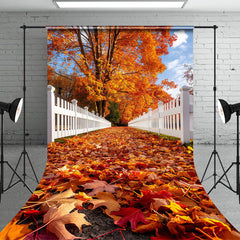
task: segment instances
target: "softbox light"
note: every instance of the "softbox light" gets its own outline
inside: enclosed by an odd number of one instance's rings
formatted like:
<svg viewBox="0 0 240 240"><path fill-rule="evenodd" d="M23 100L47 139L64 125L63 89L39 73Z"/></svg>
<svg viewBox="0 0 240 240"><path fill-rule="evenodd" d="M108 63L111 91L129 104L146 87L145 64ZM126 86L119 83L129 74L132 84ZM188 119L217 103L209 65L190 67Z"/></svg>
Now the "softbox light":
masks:
<svg viewBox="0 0 240 240"><path fill-rule="evenodd" d="M240 103L234 104L228 104L225 100L221 99L219 99L218 102L218 108L221 119L223 123L227 123L231 118L231 115L235 112L236 112L240 111Z"/></svg>
<svg viewBox="0 0 240 240"><path fill-rule="evenodd" d="M22 98L18 98L16 99L11 103L0 102L0 108L3 112L4 111L8 112L11 120L16 123L18 120L21 113L23 103L23 99Z"/></svg>

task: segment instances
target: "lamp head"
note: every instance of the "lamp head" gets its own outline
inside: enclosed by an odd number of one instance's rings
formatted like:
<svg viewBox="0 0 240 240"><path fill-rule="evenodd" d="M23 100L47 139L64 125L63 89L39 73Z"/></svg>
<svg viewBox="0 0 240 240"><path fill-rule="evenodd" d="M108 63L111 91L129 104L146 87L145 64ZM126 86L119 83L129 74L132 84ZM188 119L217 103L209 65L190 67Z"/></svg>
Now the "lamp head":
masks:
<svg viewBox="0 0 240 240"><path fill-rule="evenodd" d="M228 104L225 100L221 99L219 99L218 102L218 108L221 119L223 123L227 123L230 119L232 114L235 112L239 112L240 110L240 103L234 104Z"/></svg>
<svg viewBox="0 0 240 240"><path fill-rule="evenodd" d="M11 103L9 111L9 115L11 120L16 123L18 120L20 116L22 110L23 100L22 98L17 98L19 99L16 99Z"/></svg>
<svg viewBox="0 0 240 240"><path fill-rule="evenodd" d="M218 108L221 119L223 123L226 123L230 120L231 116L231 110L229 105L225 100L221 99L219 99L218 102Z"/></svg>
<svg viewBox="0 0 240 240"><path fill-rule="evenodd" d="M8 103L0 102L0 110L8 112L11 120L16 123L18 120L20 116L22 108L23 103L23 99L22 98L19 98L15 99L12 103Z"/></svg>

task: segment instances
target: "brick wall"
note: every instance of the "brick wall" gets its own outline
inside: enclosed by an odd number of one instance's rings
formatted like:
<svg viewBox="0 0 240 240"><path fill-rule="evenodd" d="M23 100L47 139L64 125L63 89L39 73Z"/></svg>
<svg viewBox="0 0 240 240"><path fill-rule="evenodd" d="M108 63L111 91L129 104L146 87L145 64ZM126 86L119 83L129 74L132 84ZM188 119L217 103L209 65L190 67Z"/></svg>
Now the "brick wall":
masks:
<svg viewBox="0 0 240 240"><path fill-rule="evenodd" d="M240 13L202 13L198 12L194 13L182 12L134 12L130 11L122 12L75 12L60 12L38 13L34 12L30 13L21 12L7 13L4 12L0 13L0 101L11 101L17 97L22 96L22 69L23 35L20 26L24 24L29 25L125 25L214 25L218 25L217 36L217 50L218 54L217 65L217 82L218 86L217 96L225 99L231 103L239 102L240 98ZM45 29L27 29L26 39L27 49L27 66L26 70L27 76L27 95L26 99L27 103L27 131L30 135L27 138L27 142L33 144L42 144L46 143L46 101L47 69L46 65L47 61L47 34ZM194 135L195 143L212 143L213 139L213 93L212 89L213 79L213 29L194 29L194 88L195 92L194 101ZM236 116L227 124L223 126L217 114L218 143L231 143L235 142ZM18 124L12 124L7 116L5 116L5 143L22 143L22 115Z"/></svg>

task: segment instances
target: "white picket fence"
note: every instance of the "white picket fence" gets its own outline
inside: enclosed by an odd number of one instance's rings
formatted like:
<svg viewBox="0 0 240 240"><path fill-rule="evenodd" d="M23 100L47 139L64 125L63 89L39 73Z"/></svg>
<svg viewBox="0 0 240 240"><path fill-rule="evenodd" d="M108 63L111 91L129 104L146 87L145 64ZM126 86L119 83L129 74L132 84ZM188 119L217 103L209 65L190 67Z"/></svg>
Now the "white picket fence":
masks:
<svg viewBox="0 0 240 240"><path fill-rule="evenodd" d="M99 116L93 112L89 112L86 106L84 109L77 106L77 100L73 99L71 103L64 100L60 98L55 95L55 89L52 85L48 85L48 92L47 96L48 100L48 109L47 113L48 121L48 132L47 139L48 143L52 142L58 138L76 135L88 132L105 128L111 127L111 123L104 118Z"/></svg>
<svg viewBox="0 0 240 240"><path fill-rule="evenodd" d="M180 96L173 100L165 104L159 102L158 108L152 111L150 107L148 112L141 115L128 123L128 127L129 126L157 133L176 137L181 139L181 143L188 143L193 137L193 96L189 94L189 87L183 86L180 90Z"/></svg>

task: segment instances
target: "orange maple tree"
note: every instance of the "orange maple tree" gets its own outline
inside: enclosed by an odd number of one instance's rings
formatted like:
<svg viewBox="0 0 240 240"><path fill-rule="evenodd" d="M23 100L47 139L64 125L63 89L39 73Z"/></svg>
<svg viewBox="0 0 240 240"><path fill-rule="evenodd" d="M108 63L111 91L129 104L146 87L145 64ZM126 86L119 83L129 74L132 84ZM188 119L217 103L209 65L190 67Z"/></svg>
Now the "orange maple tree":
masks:
<svg viewBox="0 0 240 240"><path fill-rule="evenodd" d="M176 35L171 35L169 29L162 29L142 27L140 28L116 27L79 27L71 29L59 29L49 30L48 37L48 79L49 83L64 90L65 97L77 99L82 106L87 106L102 116L106 116L107 107L110 101L119 103L119 109L122 121L127 122L146 111L149 107L156 108L158 101L168 102L172 97L164 91L164 87L176 87L175 82L170 82L166 79L160 84L156 84L159 74L166 70L166 67L162 61L161 56L168 54L168 48L171 47L176 39Z"/></svg>

